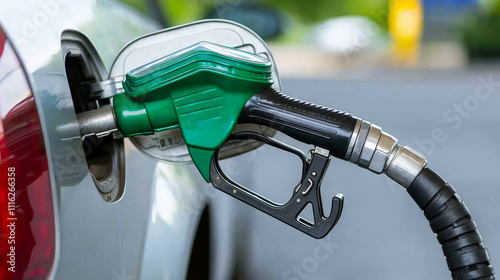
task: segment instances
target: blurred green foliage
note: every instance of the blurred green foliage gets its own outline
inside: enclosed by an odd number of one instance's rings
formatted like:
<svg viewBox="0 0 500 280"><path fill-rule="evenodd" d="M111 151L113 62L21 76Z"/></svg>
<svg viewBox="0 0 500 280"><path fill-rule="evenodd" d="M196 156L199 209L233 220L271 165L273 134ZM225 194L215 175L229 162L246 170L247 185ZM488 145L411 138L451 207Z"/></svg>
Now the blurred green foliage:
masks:
<svg viewBox="0 0 500 280"><path fill-rule="evenodd" d="M290 15L297 21L304 24L315 22L336 16L347 15L363 15L371 18L384 27L387 21L388 0L365 0L361 1L345 0L315 0L311 1L301 0L256 0L264 4L275 7ZM175 25L184 23L203 18L210 10L217 6L224 6L229 7L237 5L243 2L243 0L157 0L162 8L164 14L171 25ZM147 0L119 0L147 14Z"/></svg>
<svg viewBox="0 0 500 280"><path fill-rule="evenodd" d="M462 30L462 36L464 45L468 52L469 57L473 58L481 58L500 57L500 13L479 13L474 16L469 18Z"/></svg>
<svg viewBox="0 0 500 280"><path fill-rule="evenodd" d="M464 45L467 50L468 54L471 59L483 59L487 58L500 57L500 0L484 0L479 1L481 9L471 14L466 20L461 30L462 39Z"/></svg>
<svg viewBox="0 0 500 280"><path fill-rule="evenodd" d="M500 14L500 0L480 0L478 1L481 7L486 13L491 14Z"/></svg>
<svg viewBox="0 0 500 280"><path fill-rule="evenodd" d="M169 25L176 25L196 20L202 18L208 11L208 10L214 6L214 0L157 0L161 8L163 13L168 21ZM149 14L147 2L149 0L119 0L122 2L136 9L145 14Z"/></svg>
<svg viewBox="0 0 500 280"><path fill-rule="evenodd" d="M378 23L384 25L387 19L388 0L366 0L362 1L344 0L316 0L312 1L296 0L261 0L263 3L275 6L291 15L296 19L302 22L315 22L337 16L348 15L361 15L369 17L381 22Z"/></svg>

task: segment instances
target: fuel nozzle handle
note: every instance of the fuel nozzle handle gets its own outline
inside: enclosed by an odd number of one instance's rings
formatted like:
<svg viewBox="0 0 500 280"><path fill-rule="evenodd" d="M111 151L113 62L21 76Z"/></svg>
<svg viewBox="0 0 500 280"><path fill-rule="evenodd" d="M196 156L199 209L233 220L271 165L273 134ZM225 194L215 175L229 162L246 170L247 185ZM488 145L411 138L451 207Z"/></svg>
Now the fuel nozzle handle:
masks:
<svg viewBox="0 0 500 280"><path fill-rule="evenodd" d="M391 178L407 188L427 163L425 158L407 146L399 146L396 138L385 132L378 126L358 118L349 113L297 99L276 91L271 87L256 94L247 101L237 122L244 123L253 123L268 126L282 132L291 137L304 143L320 147L329 151L332 156L349 161L378 174L385 173Z"/></svg>
<svg viewBox="0 0 500 280"><path fill-rule="evenodd" d="M353 134L358 119L351 114L341 111L293 98L276 91L271 87L254 95L245 105L241 113L238 121L242 123L251 123L263 125L273 128L284 133L293 138L305 143L321 147L329 150L330 154L338 158L344 158L348 150L350 140Z"/></svg>

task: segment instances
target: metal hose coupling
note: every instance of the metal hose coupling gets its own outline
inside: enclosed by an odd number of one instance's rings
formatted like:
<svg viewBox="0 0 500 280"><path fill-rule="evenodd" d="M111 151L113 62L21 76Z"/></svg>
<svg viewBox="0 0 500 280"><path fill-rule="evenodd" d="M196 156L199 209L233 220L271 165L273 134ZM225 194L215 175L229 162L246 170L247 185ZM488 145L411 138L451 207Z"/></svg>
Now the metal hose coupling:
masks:
<svg viewBox="0 0 500 280"><path fill-rule="evenodd" d="M424 157L414 150L407 146L400 146L396 138L385 132L378 126L366 121L358 119L349 144L345 159L359 166L378 174L385 173L392 179L406 188L408 188L420 172L426 166L427 161Z"/></svg>

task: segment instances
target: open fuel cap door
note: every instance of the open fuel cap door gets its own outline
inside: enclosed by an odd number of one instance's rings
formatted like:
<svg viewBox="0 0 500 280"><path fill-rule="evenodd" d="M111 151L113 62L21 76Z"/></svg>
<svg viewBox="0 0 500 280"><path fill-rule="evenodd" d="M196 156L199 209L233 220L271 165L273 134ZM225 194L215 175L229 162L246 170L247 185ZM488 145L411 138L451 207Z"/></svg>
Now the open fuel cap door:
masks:
<svg viewBox="0 0 500 280"><path fill-rule="evenodd" d="M110 69L109 80L97 86L101 89L104 95L108 92L113 93L120 93L124 91L121 84L126 73L141 66L203 41L238 49L257 54L266 58L272 62L272 77L274 81L273 87L281 92L281 85L272 55L269 49L262 39L252 31L245 27L233 22L222 20L203 20L156 32L140 37L129 43L121 50ZM175 163L188 163L192 161L179 128L157 132L153 135L130 137L132 142L136 147L152 157L165 161ZM244 140L240 141L232 141L224 146L219 153L219 158L225 158L244 153L259 147L263 143L251 140ZM273 129L262 126L250 124L239 124L234 128L234 133L241 131L254 131L272 137L277 132Z"/></svg>

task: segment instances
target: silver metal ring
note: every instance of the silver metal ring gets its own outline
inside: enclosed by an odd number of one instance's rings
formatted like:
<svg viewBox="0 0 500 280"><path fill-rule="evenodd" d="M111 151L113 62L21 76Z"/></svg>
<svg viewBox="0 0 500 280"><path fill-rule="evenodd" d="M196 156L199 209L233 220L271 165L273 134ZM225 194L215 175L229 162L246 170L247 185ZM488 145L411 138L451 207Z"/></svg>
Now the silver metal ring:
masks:
<svg viewBox="0 0 500 280"><path fill-rule="evenodd" d="M370 164L370 162L375 152L375 150L380 139L382 132L381 128L373 124L372 124L362 149L358 165L367 169Z"/></svg>
<svg viewBox="0 0 500 280"><path fill-rule="evenodd" d="M360 128L361 128L362 120L358 119L357 119L352 135L350 139L347 151L346 150L345 160L349 160L350 157L352 153L355 143L357 139Z"/></svg>
<svg viewBox="0 0 500 280"><path fill-rule="evenodd" d="M394 148L397 146L398 140L389 134L383 131L378 142L374 153L370 161L368 168L371 171L378 174L382 173L386 168L388 162Z"/></svg>
<svg viewBox="0 0 500 280"><path fill-rule="evenodd" d="M350 157L349 161L355 164L357 164L365 141L369 131L370 127L371 124L368 122L363 120L361 126L358 136L354 145L354 146L351 157Z"/></svg>
<svg viewBox="0 0 500 280"><path fill-rule="evenodd" d="M393 150L394 155L387 168L386 173L389 177L407 189L426 165L427 161L424 157L414 150L409 147L405 146L398 146L398 148Z"/></svg>

